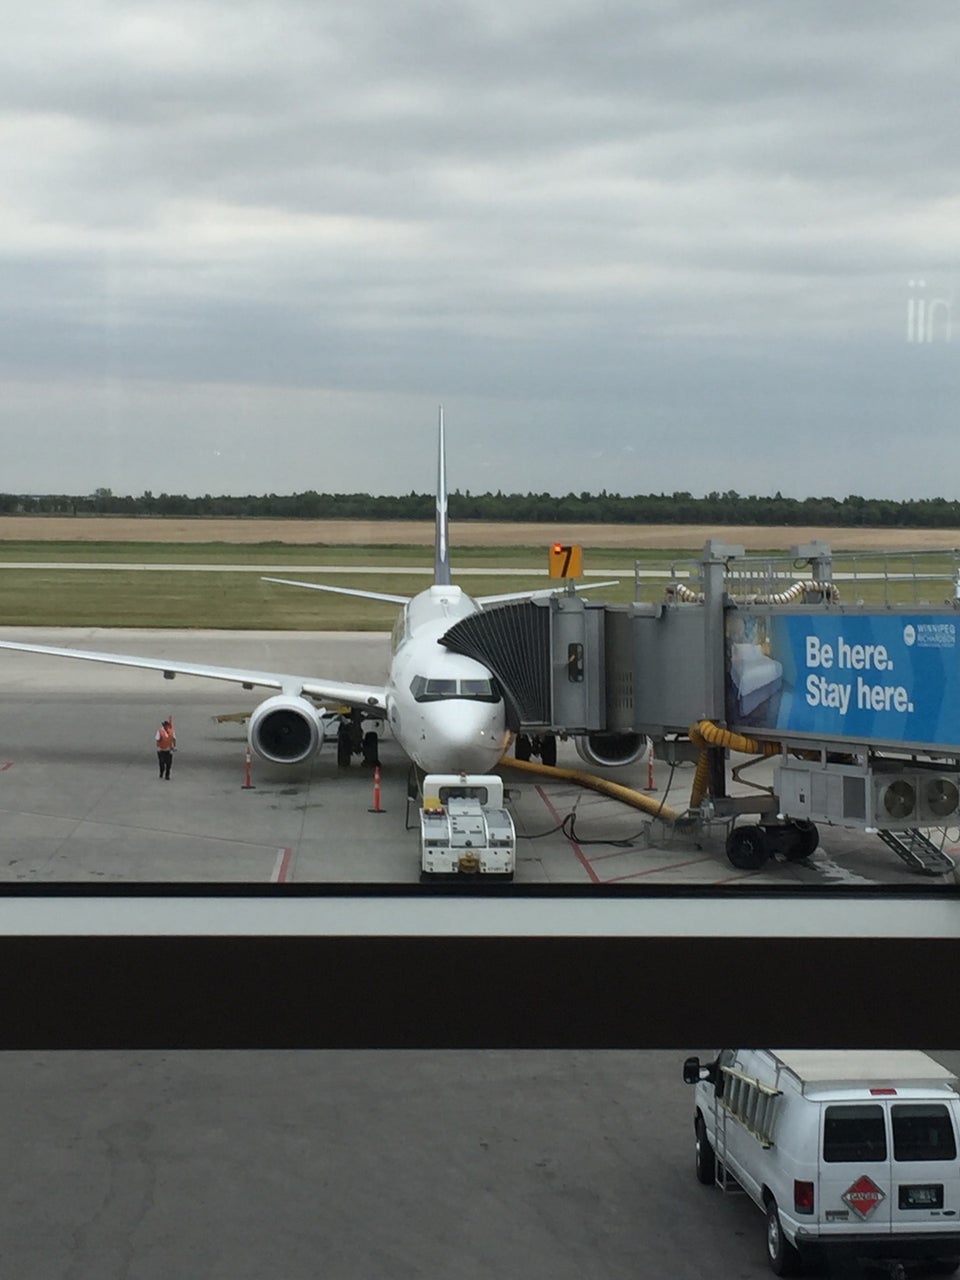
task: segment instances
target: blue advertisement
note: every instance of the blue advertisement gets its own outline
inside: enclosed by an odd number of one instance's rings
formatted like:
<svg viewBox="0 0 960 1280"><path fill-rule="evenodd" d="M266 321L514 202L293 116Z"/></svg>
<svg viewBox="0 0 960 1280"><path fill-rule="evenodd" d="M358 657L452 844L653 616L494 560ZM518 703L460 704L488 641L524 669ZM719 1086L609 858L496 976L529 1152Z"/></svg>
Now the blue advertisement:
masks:
<svg viewBox="0 0 960 1280"><path fill-rule="evenodd" d="M756 614L733 610L727 613L727 722L739 728L778 729L830 739L872 740L955 747L960 743L960 651L957 640L960 618L950 614L878 614L872 615Z"/></svg>

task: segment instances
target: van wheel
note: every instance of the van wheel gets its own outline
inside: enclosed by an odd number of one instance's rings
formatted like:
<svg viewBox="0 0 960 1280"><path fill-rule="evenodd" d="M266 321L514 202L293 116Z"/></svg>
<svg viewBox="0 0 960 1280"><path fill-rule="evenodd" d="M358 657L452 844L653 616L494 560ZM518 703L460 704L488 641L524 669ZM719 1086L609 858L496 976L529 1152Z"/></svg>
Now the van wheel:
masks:
<svg viewBox="0 0 960 1280"><path fill-rule="evenodd" d="M716 1178L716 1165L715 1154L708 1140L704 1123L702 1117L698 1115L695 1122L695 1155L697 1180L704 1185L714 1185Z"/></svg>
<svg viewBox="0 0 960 1280"><path fill-rule="evenodd" d="M775 1275L782 1276L797 1275L800 1270L800 1261L798 1252L787 1240L783 1233L776 1201L771 1198L767 1207L767 1251L769 1264Z"/></svg>

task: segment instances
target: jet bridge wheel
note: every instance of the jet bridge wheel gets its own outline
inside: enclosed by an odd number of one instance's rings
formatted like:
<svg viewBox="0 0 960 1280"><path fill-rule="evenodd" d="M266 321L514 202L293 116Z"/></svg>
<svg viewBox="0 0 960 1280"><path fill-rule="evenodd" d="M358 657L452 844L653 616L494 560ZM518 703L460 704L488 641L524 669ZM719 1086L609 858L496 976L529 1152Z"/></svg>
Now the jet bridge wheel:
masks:
<svg viewBox="0 0 960 1280"><path fill-rule="evenodd" d="M816 824L809 820L794 820L786 825L782 847L783 856L788 861L800 861L808 857L815 851L819 844L819 831Z"/></svg>
<svg viewBox="0 0 960 1280"><path fill-rule="evenodd" d="M757 870L767 861L770 852L766 833L761 826L748 825L733 828L727 838L726 849L728 859L733 866L741 870Z"/></svg>

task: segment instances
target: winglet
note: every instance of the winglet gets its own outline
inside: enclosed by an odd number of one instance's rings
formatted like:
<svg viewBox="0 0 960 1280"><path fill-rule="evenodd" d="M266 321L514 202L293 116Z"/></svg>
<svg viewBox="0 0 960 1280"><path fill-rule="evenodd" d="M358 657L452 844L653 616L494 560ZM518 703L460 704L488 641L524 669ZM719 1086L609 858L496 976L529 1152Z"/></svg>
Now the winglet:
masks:
<svg viewBox="0 0 960 1280"><path fill-rule="evenodd" d="M434 582L438 585L451 585L451 574L449 552L446 477L443 408L441 404L439 412L438 475L437 480L436 503L435 554Z"/></svg>

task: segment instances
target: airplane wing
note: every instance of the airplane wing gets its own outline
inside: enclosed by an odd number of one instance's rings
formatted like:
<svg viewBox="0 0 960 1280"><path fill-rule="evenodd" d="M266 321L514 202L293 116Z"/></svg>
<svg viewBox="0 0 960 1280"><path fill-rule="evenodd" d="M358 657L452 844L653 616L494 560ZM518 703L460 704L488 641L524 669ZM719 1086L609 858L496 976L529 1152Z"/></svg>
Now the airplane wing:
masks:
<svg viewBox="0 0 960 1280"><path fill-rule="evenodd" d="M335 702L366 709L370 715L384 714L385 710L385 689L381 686L369 686L346 682L325 681L314 677L168 660L144 658L137 656L7 641L0 641L0 648L64 658L96 662L162 672L165 678L171 679L179 674L225 681L250 689L257 687L271 689L295 696L306 695L319 700Z"/></svg>
<svg viewBox="0 0 960 1280"><path fill-rule="evenodd" d="M546 589L476 597L477 603L483 607L493 604L542 598L558 595L565 591L561 586ZM611 586L619 586L619 581L614 580L606 582L601 582L578 585L574 588L577 592Z"/></svg>
<svg viewBox="0 0 960 1280"><path fill-rule="evenodd" d="M398 604L407 604L412 597L393 594L383 593L316 583L267 577L263 577L261 581L304 588Z"/></svg>
<svg viewBox="0 0 960 1280"><path fill-rule="evenodd" d="M399 604L407 604L411 597L309 582L263 577L262 581L317 590ZM476 597L477 603L482 607L492 604L549 597L558 594L565 589L561 587L553 587L540 590L525 591ZM620 585L618 579L605 582L601 582L577 585L575 590L580 591Z"/></svg>

